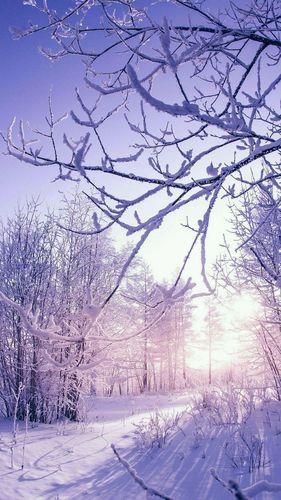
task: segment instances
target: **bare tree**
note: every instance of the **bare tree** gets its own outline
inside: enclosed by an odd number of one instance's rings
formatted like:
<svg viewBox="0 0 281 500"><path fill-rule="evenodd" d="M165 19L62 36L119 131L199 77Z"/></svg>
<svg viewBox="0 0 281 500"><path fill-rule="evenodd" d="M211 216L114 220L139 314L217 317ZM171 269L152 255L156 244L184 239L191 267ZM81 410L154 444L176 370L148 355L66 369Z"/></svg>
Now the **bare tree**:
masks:
<svg viewBox="0 0 281 500"><path fill-rule="evenodd" d="M255 192L245 194L238 207L232 207L232 229L236 245L236 251L233 251L227 241L225 245L226 253L216 264L221 284L229 291L245 291L252 292L261 305L261 311L249 327L258 340L259 349L257 363L266 367L271 376L279 400L281 396L281 372L280 341L281 337L280 296L280 275L281 271L280 264L280 225L281 219L279 186L269 184L260 186Z"/></svg>
<svg viewBox="0 0 281 500"><path fill-rule="evenodd" d="M280 31L281 9L279 0L251 0L249 4L229 2L224 10L218 13L210 11L207 4L197 1L164 1L142 7L135 0L121 1L80 0L67 3L65 11L58 12L45 2L30 0L23 3L36 9L42 16L42 24L30 24L26 30L13 30L17 38L49 32L52 38L51 48L41 50L51 61L67 57L79 57L85 62L85 82L92 95L76 89L77 102L70 115L78 127L84 130L84 136L75 141L63 133L63 149L58 135L61 124L66 117L55 118L50 102L47 130L34 132L40 145L35 146L28 140L22 121L19 127L19 142L15 139L13 122L5 139L9 154L32 165L58 167L58 179L67 180L84 179L93 191L89 195L94 205L104 214L106 221L102 225L95 214L93 232L99 233L116 223L130 235L140 235L126 266L120 272L114 293L131 261L153 231L160 227L164 219L186 208L191 218L186 227L194 231L193 243L189 247L175 282L177 286L196 242L201 241L202 273L206 288L211 289L205 272L207 232L212 212L221 197L238 198L237 177L242 181L243 190L268 181L279 182L278 160L280 148L280 113L278 97L280 86ZM117 150L112 145L110 129L117 126L122 128L124 140ZM125 183L127 195L112 189L111 179L118 179ZM199 221L190 212L189 206L200 200ZM270 163L269 172L262 169L263 163ZM249 167L253 169L255 178L249 178ZM146 204L153 208L147 213Z"/></svg>
<svg viewBox="0 0 281 500"><path fill-rule="evenodd" d="M215 344L218 342L220 335L220 319L217 304L209 298L206 302L207 313L205 318L206 330L206 335L208 346L208 382L210 386L213 381L213 357L216 346Z"/></svg>
<svg viewBox="0 0 281 500"><path fill-rule="evenodd" d="M30 201L25 209L19 209L18 213L0 228L0 265L1 275L0 296L1 300L0 385L1 408L8 417L14 414L15 395L22 386L17 407L17 418L24 419L27 403L31 420L49 421L64 416L73 419L78 419L80 393L92 383L93 369L107 358L107 351L112 342L102 339L111 326L107 318L103 317L97 326L96 316L99 311L92 304L94 299L98 300L108 295L114 283L121 256L115 249L108 235L83 235L67 231L58 226L55 216L50 214L45 218L39 215L39 203ZM89 205L76 194L60 211L60 223L67 223L84 230L89 222ZM111 314L117 306L112 302ZM112 339L119 332L111 331Z"/></svg>
<svg viewBox="0 0 281 500"><path fill-rule="evenodd" d="M1 280L0 290L19 306L30 310L37 318L38 324L42 326L46 324L46 316L52 302L50 291L53 285L52 277L54 272L54 254L52 248L56 238L57 229L47 220L41 221L38 214L39 203L35 201L29 203L25 211L19 209L15 216L9 219L6 225L2 225L0 231L0 258ZM19 395L19 388L22 387L17 407L17 418L24 418L27 403L29 404L31 420L36 420L38 411L40 387L41 382L38 370L40 363L40 340L26 329L21 316L17 310L8 308L1 303L1 352L0 356L1 376L1 397L4 401L7 415L13 414L14 393Z"/></svg>

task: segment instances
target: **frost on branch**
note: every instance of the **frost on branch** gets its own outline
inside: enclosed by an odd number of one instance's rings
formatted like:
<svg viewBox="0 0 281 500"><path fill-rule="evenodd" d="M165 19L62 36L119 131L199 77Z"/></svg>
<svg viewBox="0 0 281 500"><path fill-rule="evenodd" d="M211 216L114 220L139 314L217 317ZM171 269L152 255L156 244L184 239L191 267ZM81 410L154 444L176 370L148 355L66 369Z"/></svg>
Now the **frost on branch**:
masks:
<svg viewBox="0 0 281 500"><path fill-rule="evenodd" d="M176 116L198 115L199 109L197 105L191 104L187 101L183 101L182 105L174 104L173 105L167 104L160 100L151 96L151 94L143 87L138 79L137 75L135 71L131 65L128 65L127 72L133 87L140 95L145 101L157 110L167 113L171 115Z"/></svg>
<svg viewBox="0 0 281 500"><path fill-rule="evenodd" d="M163 26L163 30L160 34L160 41L167 61L169 65L173 71L176 71L177 67L177 63L172 54L170 48L171 48L170 31L170 27L166 18L164 18Z"/></svg>
<svg viewBox="0 0 281 500"><path fill-rule="evenodd" d="M125 459L121 457L114 444L111 444L111 447L114 453L118 460L124 467L134 480L143 490L147 492L147 495L156 497L161 498L165 500L172 500L171 498L161 493L157 490L153 488L148 486L144 481L131 466Z"/></svg>
<svg viewBox="0 0 281 500"><path fill-rule="evenodd" d="M187 292L192 290L196 285L196 284L192 282L191 278L189 278L186 284L179 290L178 291L175 284L171 288L167 289L163 286L161 285L157 285L162 297L163 306L166 308L169 308L173 306L178 302L183 301L184 297Z"/></svg>
<svg viewBox="0 0 281 500"><path fill-rule="evenodd" d="M60 327L54 327L54 325L51 325L50 329L42 329L37 325L37 321L36 314L31 314L30 309L25 310L22 306L14 302L7 297L0 291L0 301L4 302L6 305L10 306L19 313L20 317L21 317L25 327L31 333L36 337L42 340L61 340L60 331Z"/></svg>
<svg viewBox="0 0 281 500"><path fill-rule="evenodd" d="M22 125L19 131L19 141L14 140L13 125L6 138L9 154L24 162L39 166L54 166L60 170L56 180L74 180L70 174L77 171L88 184L90 198L106 219L104 224L96 225L95 230L100 233L117 224L129 235L143 232L142 242L166 220L186 208L188 217L192 216L194 203L200 202L203 212L198 216L202 222L196 244L201 242L203 286L210 291L213 287L207 284L205 268L207 269L206 241L215 201L224 197L234 201L246 190L262 189L268 180L279 190L280 119L279 98L281 79L278 69L280 62L280 2L273 0L264 3L252 0L250 7L227 3L224 14L217 13L214 7L208 13L200 3L174 1L172 11L166 1L156 5L148 3L144 10L135 1L127 3L118 0L113 4L106 2L75 2L74 6L67 5L60 14L50 8L47 3L28 2L37 11L43 24L31 24L20 36L49 32L56 47L44 51L50 58L59 59L65 56L82 59L85 67L85 79L90 97L87 104L77 88L76 97L82 117L73 109L70 114L78 131L72 140L64 133L64 148L53 130L57 123L50 110L48 120L49 130L35 131L35 138L39 143L35 149L26 139ZM111 139L111 131L119 127L120 122L120 144L116 147ZM97 46L91 42L93 33L98 33L101 43ZM121 187L119 191L112 188L118 178ZM46 142L48 154L43 154ZM92 141L91 155L87 155Z"/></svg>
<svg viewBox="0 0 281 500"><path fill-rule="evenodd" d="M69 141L66 135L64 133L64 142L69 148L72 151L73 155L73 163L76 170L83 176L87 175L84 167L83 164L85 160L87 154L91 146L91 144L89 144L90 135L89 131L84 137L81 137L81 139L77 141L73 141L72 140L73 144Z"/></svg>
<svg viewBox="0 0 281 500"><path fill-rule="evenodd" d="M262 480L255 483L248 487L242 489L236 481L230 480L227 483L219 477L216 473L214 469L211 469L210 472L214 478L216 480L236 498L240 500L247 500L253 498L262 493L267 492L276 493L281 491L281 483L273 483L266 480Z"/></svg>
<svg viewBox="0 0 281 500"><path fill-rule="evenodd" d="M89 288L87 291L87 302L83 309L83 312L90 318L92 322L96 322L102 310L102 306L97 304L94 304L92 301L90 290Z"/></svg>
<svg viewBox="0 0 281 500"><path fill-rule="evenodd" d="M207 174L211 176L217 176L218 174L218 169L214 167L212 163L207 167Z"/></svg>

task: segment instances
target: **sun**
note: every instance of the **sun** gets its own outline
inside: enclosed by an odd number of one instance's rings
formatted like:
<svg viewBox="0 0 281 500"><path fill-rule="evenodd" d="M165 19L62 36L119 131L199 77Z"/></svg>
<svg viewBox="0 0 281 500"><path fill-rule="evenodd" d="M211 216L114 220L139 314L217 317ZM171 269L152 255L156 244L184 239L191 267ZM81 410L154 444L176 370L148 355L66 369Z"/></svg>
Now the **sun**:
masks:
<svg viewBox="0 0 281 500"><path fill-rule="evenodd" d="M211 352L212 369L217 370L224 369L232 365L238 354L241 355L241 339L240 332L230 331L231 330L225 331L222 330L219 334L218 339L213 344ZM207 370L209 365L209 352L207 343L205 342L196 348L192 349L189 356L188 363L192 368L203 370Z"/></svg>
<svg viewBox="0 0 281 500"><path fill-rule="evenodd" d="M238 359L243 362L248 345L252 342L252 337L250 331L250 325L258 315L261 306L258 301L252 294L245 292L220 301L219 311L220 319L218 328L212 340L211 355L212 368L215 370L224 369L236 363ZM201 340L193 345L189 352L188 364L193 368L203 370L207 370L210 362L210 356L208 342L208 336L206 332L206 325L202 322L198 330L199 337L201 331ZM206 309L202 308L200 314L203 318L206 314Z"/></svg>

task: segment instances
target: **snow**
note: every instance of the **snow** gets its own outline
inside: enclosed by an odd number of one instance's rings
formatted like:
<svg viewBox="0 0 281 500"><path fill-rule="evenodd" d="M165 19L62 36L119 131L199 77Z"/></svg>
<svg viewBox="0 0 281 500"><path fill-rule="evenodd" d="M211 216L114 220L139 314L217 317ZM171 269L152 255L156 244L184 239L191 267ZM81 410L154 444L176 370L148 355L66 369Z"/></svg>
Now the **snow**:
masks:
<svg viewBox="0 0 281 500"><path fill-rule="evenodd" d="M199 109L196 104L191 104L185 100L180 106L176 103L172 105L171 104L167 104L160 100L151 96L151 94L143 87L138 79L137 75L135 71L131 65L127 65L127 73L130 79L132 86L140 95L143 99L157 110L160 111L165 112L174 116L186 116L191 114L198 115Z"/></svg>
<svg viewBox="0 0 281 500"><path fill-rule="evenodd" d="M219 428L198 444L194 438L194 425L190 416L186 424L162 448L144 449L137 446L134 436L134 425L149 417L150 413L158 408L165 413L170 414L188 409L191 393L185 392L171 395L143 395L135 397L89 398L86 402L88 410L86 423L72 423L65 421L52 425L41 424L33 428L29 427L26 441L24 470L20 469L24 438L24 424L20 425L14 455L15 469L10 469L10 450L8 445L12 439L12 422L2 421L0 427L0 468L2 492L0 500L21 499L72 499L79 500L84 498L112 500L135 499L140 500L146 498L146 494L128 473L112 452L111 443L113 443L121 457L126 460L147 485L176 500L190 499L203 500L228 500L232 495L216 481L209 472L212 467L226 482L231 479L237 482L243 489L259 481L266 481L255 486L258 492L269 481L274 484L280 482L281 444L280 403L271 402L256 410L254 418L265 443L266 467L247 473L243 468L237 469L232 468L224 452L224 445L230 430ZM281 493L277 491L273 496L265 492L259 494L259 499L281 498Z"/></svg>

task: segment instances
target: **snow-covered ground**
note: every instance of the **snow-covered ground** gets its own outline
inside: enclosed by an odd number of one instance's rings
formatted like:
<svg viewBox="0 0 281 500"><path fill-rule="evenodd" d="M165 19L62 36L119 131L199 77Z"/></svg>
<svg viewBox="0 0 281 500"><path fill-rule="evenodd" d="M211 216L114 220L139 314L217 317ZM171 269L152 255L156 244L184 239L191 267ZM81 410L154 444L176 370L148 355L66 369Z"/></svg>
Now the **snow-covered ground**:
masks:
<svg viewBox="0 0 281 500"><path fill-rule="evenodd" d="M148 485L177 500L227 500L232 496L211 477L210 468L214 467L220 477L236 479L244 487L260 479L266 478L277 483L281 478L281 436L280 409L278 403L270 404L267 408L256 410L255 422L265 442L265 466L250 473L245 470L233 468L224 451L225 442L229 434L222 428L211 431L209 436L200 440L197 447L194 435L194 425L191 418L164 447L144 450L137 446L134 436L135 424L146 418L156 407L171 415L188 407L190 395L184 394L113 398L93 398L89 403L88 424L63 423L52 425L40 425L34 428L29 428L26 438L24 468L21 469L24 442L25 438L24 425L20 426L14 451L14 469L11 469L11 452L9 446L12 439L12 422L0 422L0 454L1 500L12 499L71 499L76 500L85 498L110 500L145 499L147 494L134 481L113 454L110 444L114 443L121 456L131 464ZM272 494L264 493L257 498L264 500L272 498L281 499L281 493Z"/></svg>

